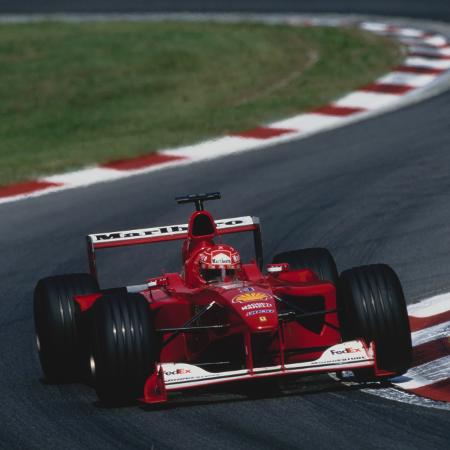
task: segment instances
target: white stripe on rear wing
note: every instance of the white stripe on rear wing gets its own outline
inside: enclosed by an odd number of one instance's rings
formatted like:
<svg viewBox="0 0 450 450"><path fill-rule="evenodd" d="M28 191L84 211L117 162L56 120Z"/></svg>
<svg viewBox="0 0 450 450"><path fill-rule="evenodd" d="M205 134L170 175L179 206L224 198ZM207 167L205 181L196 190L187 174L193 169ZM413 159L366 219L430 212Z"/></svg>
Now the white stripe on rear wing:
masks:
<svg viewBox="0 0 450 450"><path fill-rule="evenodd" d="M181 224L177 225L172 225L140 229L93 234L87 235L94 249L120 246L133 245L170 240L177 240L187 238L188 224ZM259 218L248 216L224 219L215 221L218 234L226 234L234 232L247 231L254 229L255 225L259 225Z"/></svg>

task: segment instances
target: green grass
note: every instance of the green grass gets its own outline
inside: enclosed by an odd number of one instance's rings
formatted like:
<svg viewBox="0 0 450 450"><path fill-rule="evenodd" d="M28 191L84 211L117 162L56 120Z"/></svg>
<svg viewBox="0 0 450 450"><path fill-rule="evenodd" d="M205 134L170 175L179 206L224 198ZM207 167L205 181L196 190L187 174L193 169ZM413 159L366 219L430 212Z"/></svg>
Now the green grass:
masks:
<svg viewBox="0 0 450 450"><path fill-rule="evenodd" d="M400 61L401 51L392 41L353 29L305 28L253 24L161 23L131 23L121 22L73 24L49 22L34 24L0 25L0 184L7 184L108 160L145 154L159 149L192 143L210 137L248 128L321 105L354 88L372 80Z"/></svg>

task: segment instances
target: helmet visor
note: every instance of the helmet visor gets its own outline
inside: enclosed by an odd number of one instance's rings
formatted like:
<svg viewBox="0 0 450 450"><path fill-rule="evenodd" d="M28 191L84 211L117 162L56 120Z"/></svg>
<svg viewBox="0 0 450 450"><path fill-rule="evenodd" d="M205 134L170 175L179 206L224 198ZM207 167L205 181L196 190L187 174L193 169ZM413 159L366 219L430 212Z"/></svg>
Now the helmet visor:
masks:
<svg viewBox="0 0 450 450"><path fill-rule="evenodd" d="M234 269L203 269L199 270L202 277L207 283L213 283L229 281L235 280L237 277L237 271Z"/></svg>

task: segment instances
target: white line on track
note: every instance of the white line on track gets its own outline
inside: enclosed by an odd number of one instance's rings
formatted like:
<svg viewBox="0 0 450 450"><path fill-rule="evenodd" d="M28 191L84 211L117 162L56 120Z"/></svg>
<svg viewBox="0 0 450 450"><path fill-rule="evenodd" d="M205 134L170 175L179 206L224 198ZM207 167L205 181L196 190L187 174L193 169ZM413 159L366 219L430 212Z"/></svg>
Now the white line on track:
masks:
<svg viewBox="0 0 450 450"><path fill-rule="evenodd" d="M413 346L417 346L432 341L450 336L450 321L449 321L418 331L414 332L411 334Z"/></svg>
<svg viewBox="0 0 450 450"><path fill-rule="evenodd" d="M415 405L450 410L450 403L432 400L407 391L411 390L429 387L436 383L450 378L450 355L446 355L420 365L411 368L403 375L391 380L393 387L385 388L381 388L369 387L361 390L364 392L389 399ZM450 293L445 293L424 300L418 303L408 306L408 312L411 317L418 317L423 318L436 316L450 310ZM450 339L450 320L442 323L416 331L412 333L412 342L414 347L443 339ZM352 385L353 383L344 382L344 384ZM378 385L375 382L373 386Z"/></svg>
<svg viewBox="0 0 450 450"><path fill-rule="evenodd" d="M92 167L94 168L89 168L57 175L46 177L45 181L59 184L63 184L72 187L84 186L103 181L116 179L121 177L121 173L116 170L98 167Z"/></svg>
<svg viewBox="0 0 450 450"><path fill-rule="evenodd" d="M449 371L450 365L450 355L443 357L410 369L407 373L399 377L393 378L391 381L393 384L406 390L409 390L431 385L439 381L447 379L450 375Z"/></svg>
<svg viewBox="0 0 450 450"><path fill-rule="evenodd" d="M378 79L377 82L380 83L399 85L407 85L415 87L421 87L426 85L432 82L436 78L435 75L418 74L402 72L396 72L394 71Z"/></svg>
<svg viewBox="0 0 450 450"><path fill-rule="evenodd" d="M338 106L356 108L362 108L372 110L386 107L399 101L399 95L388 94L380 93L374 93L368 92L356 91L338 100L334 104Z"/></svg>
<svg viewBox="0 0 450 450"><path fill-rule="evenodd" d="M427 317L439 314L448 311L450 308L450 293L446 293L437 295L424 300L418 303L414 304L408 306L408 311L409 315L416 317Z"/></svg>
<svg viewBox="0 0 450 450"><path fill-rule="evenodd" d="M298 129L304 132L311 132L331 127L343 121L342 117L336 116L328 116L319 114L311 113L305 113L307 114L302 114L283 120L271 124L275 127L286 128L290 129L291 128Z"/></svg>
<svg viewBox="0 0 450 450"><path fill-rule="evenodd" d="M414 53L421 53L426 54L432 56L450 56L450 48L433 48L421 46L420 45L418 46L414 46L410 47L410 51Z"/></svg>
<svg viewBox="0 0 450 450"><path fill-rule="evenodd" d="M394 388L366 388L361 391L369 394L381 397L386 399L417 406L426 407L445 410L450 411L450 403L439 402L426 398L422 397Z"/></svg>
<svg viewBox="0 0 450 450"><path fill-rule="evenodd" d="M422 57L408 57L404 63L404 65L412 67L422 67L445 70L450 68L450 60L435 60Z"/></svg>

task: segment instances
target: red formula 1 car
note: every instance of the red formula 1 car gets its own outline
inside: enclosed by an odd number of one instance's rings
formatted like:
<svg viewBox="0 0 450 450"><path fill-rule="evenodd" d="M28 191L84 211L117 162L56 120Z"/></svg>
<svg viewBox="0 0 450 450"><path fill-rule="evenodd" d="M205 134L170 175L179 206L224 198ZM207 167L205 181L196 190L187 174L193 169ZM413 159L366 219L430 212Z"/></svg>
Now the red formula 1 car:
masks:
<svg viewBox="0 0 450 450"><path fill-rule="evenodd" d="M179 203L193 202L197 206L188 224L88 235L87 240L91 273L54 276L40 280L35 288L34 309L38 348L43 371L50 381L91 380L101 401L108 403L139 399L147 403L165 402L171 391L201 387L206 385L295 374L352 371L357 379L374 379L401 374L407 370L411 359L411 341L406 307L401 285L393 270L386 265L370 265L347 270L339 276L332 256L327 250L320 248L297 250L277 254L263 273L261 232L258 218L246 216L215 221L203 207L203 201L220 198L220 193L188 195L177 199ZM157 278L148 279L143 285L103 290L98 287L94 251L105 248L146 244L183 239L182 254L183 265L180 273L166 273ZM254 260L243 264L238 252L230 246L216 242L223 234L253 232L256 255Z"/></svg>

